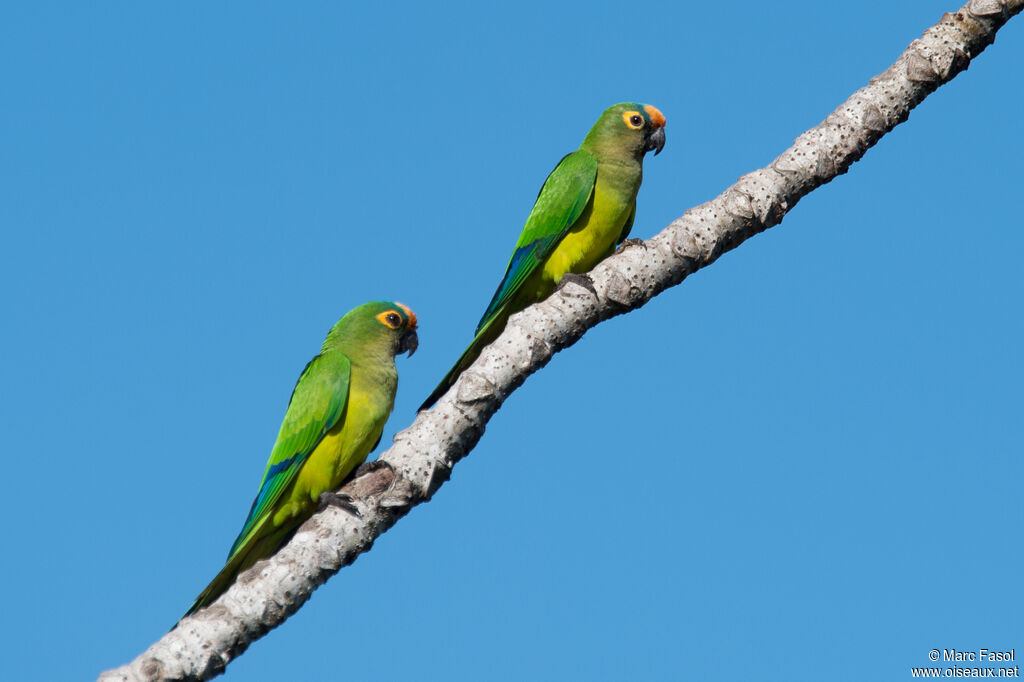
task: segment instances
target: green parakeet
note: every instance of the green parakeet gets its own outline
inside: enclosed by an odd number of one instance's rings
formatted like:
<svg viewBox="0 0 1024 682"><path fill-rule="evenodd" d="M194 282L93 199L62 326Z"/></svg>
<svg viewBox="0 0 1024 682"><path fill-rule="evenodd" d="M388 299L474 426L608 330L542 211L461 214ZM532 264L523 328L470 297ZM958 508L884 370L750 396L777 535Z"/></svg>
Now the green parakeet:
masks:
<svg viewBox="0 0 1024 682"><path fill-rule="evenodd" d="M420 409L431 407L454 383L457 378L502 331L510 315L550 295L567 273L585 273L614 250L629 234L635 215L636 196L642 180L642 160L648 150L659 154L665 143L665 118L656 107L635 103L621 103L608 108L600 117L577 150L564 157L550 174L543 185L512 254L504 276L478 325L472 342Z"/></svg>
<svg viewBox="0 0 1024 682"><path fill-rule="evenodd" d="M321 493L336 489L361 464L378 443L392 408L398 384L394 356L408 350L410 357L417 347L417 318L411 310L398 302L376 301L361 305L344 315L329 332L319 354L306 365L295 386L257 494L241 530L230 549L225 566L195 600L186 616L214 602L233 582L240 572L277 551L290 534L317 509Z"/></svg>

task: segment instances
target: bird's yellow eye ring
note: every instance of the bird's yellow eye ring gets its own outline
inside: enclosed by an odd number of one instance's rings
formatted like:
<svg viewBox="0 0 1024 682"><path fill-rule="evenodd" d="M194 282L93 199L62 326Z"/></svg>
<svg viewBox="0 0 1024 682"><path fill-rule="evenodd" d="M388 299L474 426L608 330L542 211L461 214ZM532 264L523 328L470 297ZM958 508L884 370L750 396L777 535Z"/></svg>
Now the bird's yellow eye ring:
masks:
<svg viewBox="0 0 1024 682"><path fill-rule="evenodd" d="M402 324L402 319L400 314L394 310L388 310L377 315L376 318L384 325L393 330L398 329Z"/></svg>
<svg viewBox="0 0 1024 682"><path fill-rule="evenodd" d="M644 124L644 118L640 113L634 110L624 112L622 116L624 121L629 128L636 130L643 128Z"/></svg>

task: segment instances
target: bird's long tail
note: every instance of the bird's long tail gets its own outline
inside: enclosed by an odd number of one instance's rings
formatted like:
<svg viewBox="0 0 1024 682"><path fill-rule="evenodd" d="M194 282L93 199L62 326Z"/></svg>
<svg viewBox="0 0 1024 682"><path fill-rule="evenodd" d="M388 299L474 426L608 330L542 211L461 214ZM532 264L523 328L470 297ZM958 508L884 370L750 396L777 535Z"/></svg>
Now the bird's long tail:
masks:
<svg viewBox="0 0 1024 682"><path fill-rule="evenodd" d="M507 320L507 315L498 315L487 323L479 330L470 344L430 395L419 408L419 410L427 409L434 405L452 386L464 370L468 368L479 356L485 347L498 337L504 327Z"/></svg>
<svg viewBox="0 0 1024 682"><path fill-rule="evenodd" d="M280 548L288 537L298 525L289 525L271 530L268 534L264 535L257 530L250 538L248 542L232 554L224 566L194 601L183 617L191 615L214 602L233 584L239 573L249 568L259 560L270 556Z"/></svg>

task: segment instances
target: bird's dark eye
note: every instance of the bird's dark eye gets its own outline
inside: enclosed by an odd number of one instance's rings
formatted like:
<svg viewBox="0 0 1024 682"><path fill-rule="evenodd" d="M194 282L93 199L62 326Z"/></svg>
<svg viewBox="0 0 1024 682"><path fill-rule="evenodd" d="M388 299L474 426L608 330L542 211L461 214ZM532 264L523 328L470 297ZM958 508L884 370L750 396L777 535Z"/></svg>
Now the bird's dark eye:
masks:
<svg viewBox="0 0 1024 682"><path fill-rule="evenodd" d="M645 120L638 110L631 110L623 112L622 117L625 124L631 129L638 130L643 128Z"/></svg>
<svg viewBox="0 0 1024 682"><path fill-rule="evenodd" d="M389 328L393 330L400 328L402 325L402 319L396 310L388 310L377 315L376 319Z"/></svg>

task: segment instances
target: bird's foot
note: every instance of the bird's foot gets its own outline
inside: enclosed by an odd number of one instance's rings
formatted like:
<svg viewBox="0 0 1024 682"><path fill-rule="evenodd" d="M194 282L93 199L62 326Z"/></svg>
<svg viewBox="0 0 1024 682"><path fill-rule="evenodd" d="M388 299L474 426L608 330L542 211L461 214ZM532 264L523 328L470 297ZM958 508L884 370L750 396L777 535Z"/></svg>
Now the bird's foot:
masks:
<svg viewBox="0 0 1024 682"><path fill-rule="evenodd" d="M362 517L351 496L345 493L340 493L332 491L321 493L319 501L319 510L321 511L332 506L337 507L357 518L361 519Z"/></svg>
<svg viewBox="0 0 1024 682"><path fill-rule="evenodd" d="M378 459L369 462L365 462L358 467L355 472L353 478L357 478L383 468L389 469L394 476L394 467L389 462Z"/></svg>
<svg viewBox="0 0 1024 682"><path fill-rule="evenodd" d="M644 240L637 238L629 238L624 240L614 252L614 254L619 254L628 248L632 246L643 246L645 249L646 247Z"/></svg>
<svg viewBox="0 0 1024 682"><path fill-rule="evenodd" d="M589 275L569 272L563 275L556 288L556 292L562 290L567 284L572 283L582 287L592 293L595 299L599 298L596 290L594 286L593 281Z"/></svg>

